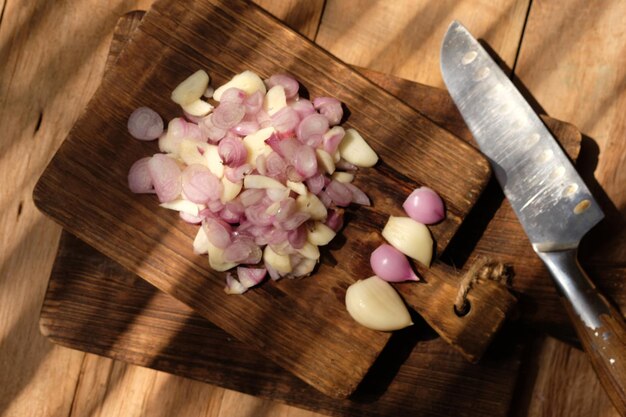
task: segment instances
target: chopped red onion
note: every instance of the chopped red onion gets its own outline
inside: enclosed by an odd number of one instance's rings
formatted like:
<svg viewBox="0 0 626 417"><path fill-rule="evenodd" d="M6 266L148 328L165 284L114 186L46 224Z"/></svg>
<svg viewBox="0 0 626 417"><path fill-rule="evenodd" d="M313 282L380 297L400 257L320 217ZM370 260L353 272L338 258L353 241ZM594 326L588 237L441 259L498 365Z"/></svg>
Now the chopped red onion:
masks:
<svg viewBox="0 0 626 417"><path fill-rule="evenodd" d="M208 218L204 221L202 226L210 242L215 246L219 248L225 248L231 244L231 236L232 230L231 226L222 219L212 218Z"/></svg>
<svg viewBox="0 0 626 417"><path fill-rule="evenodd" d="M306 182L307 187L311 193L315 194L319 194L322 190L326 184L324 175L320 173L318 173L318 174L308 178Z"/></svg>
<svg viewBox="0 0 626 417"><path fill-rule="evenodd" d="M267 274L267 270L264 268L237 267L237 275L241 283L244 287L249 288L253 287L261 283Z"/></svg>
<svg viewBox="0 0 626 417"><path fill-rule="evenodd" d="M243 204L244 207L248 207L256 204L260 202L266 194L265 190L261 189L247 189L242 192L238 197L239 201Z"/></svg>
<svg viewBox="0 0 626 417"><path fill-rule="evenodd" d="M329 124L328 120L325 116L318 114L312 114L305 117L299 124L296 131L298 140L304 143L313 135L322 135L329 130Z"/></svg>
<svg viewBox="0 0 626 417"><path fill-rule="evenodd" d="M220 217L228 223L232 224L236 224L240 222L243 216L244 212L244 207L242 203L238 201L235 200L225 203L223 208L220 212Z"/></svg>
<svg viewBox="0 0 626 417"><path fill-rule="evenodd" d="M205 136L212 142L217 142L223 138L227 134L227 129L223 129L218 127L214 124L212 119L214 115L210 114L209 116L203 118L199 123L199 127L204 136Z"/></svg>
<svg viewBox="0 0 626 417"><path fill-rule="evenodd" d="M239 295L245 293L248 289L236 279L233 277L232 273L228 272L226 276L226 285L224 289L225 293L231 295Z"/></svg>
<svg viewBox="0 0 626 417"><path fill-rule="evenodd" d="M307 241L307 229L305 224L303 224L296 229L288 231L288 240L291 246L296 249L301 249Z"/></svg>
<svg viewBox="0 0 626 417"><path fill-rule="evenodd" d="M244 101L245 111L247 115L255 115L261 110L263 102L263 95L260 91L256 91L251 95L247 97Z"/></svg>
<svg viewBox="0 0 626 417"><path fill-rule="evenodd" d="M339 145L343 139L345 135L345 130L340 126L334 126L323 135L323 149L327 152L332 155L335 153Z"/></svg>
<svg viewBox="0 0 626 417"><path fill-rule="evenodd" d="M266 82L268 89L276 85L281 85L284 89L286 98L289 99L294 97L298 94L299 88L299 84L297 80L290 76L285 74L275 74L270 77Z"/></svg>
<svg viewBox="0 0 626 417"><path fill-rule="evenodd" d="M132 112L128 120L127 127L130 134L136 139L141 140L148 141L156 139L163 133L164 125L162 118L153 110L147 107L140 107Z"/></svg>
<svg viewBox="0 0 626 417"><path fill-rule="evenodd" d="M181 177L181 172L175 160L163 154L155 154L147 163L149 172L158 198L161 203L175 200L180 194L182 190Z"/></svg>
<svg viewBox="0 0 626 417"><path fill-rule="evenodd" d="M351 191L352 195L352 202L357 204L366 206L370 206L371 204L369 197L360 189L352 183L344 183L343 185Z"/></svg>
<svg viewBox="0 0 626 417"><path fill-rule="evenodd" d="M241 139L234 136L227 136L219 142L218 149L219 156L221 157L225 165L233 167L241 166L246 161L248 152Z"/></svg>
<svg viewBox="0 0 626 417"><path fill-rule="evenodd" d="M283 230L289 231L294 230L303 224L310 219L310 214L305 212L297 212L290 216L283 221L278 223Z"/></svg>
<svg viewBox="0 0 626 417"><path fill-rule="evenodd" d="M211 120L216 127L227 130L237 125L243 118L245 114L245 108L242 104L231 102L225 102L227 103L220 102L220 105L216 107L212 114Z"/></svg>
<svg viewBox="0 0 626 417"><path fill-rule="evenodd" d="M300 174L294 166L290 165L286 167L286 174L289 181L296 182L300 182L304 181L305 178Z"/></svg>
<svg viewBox="0 0 626 417"><path fill-rule="evenodd" d="M317 158L315 150L311 147L307 145L302 145L298 150L295 156L294 166L298 172L304 178L309 178L317 174Z"/></svg>
<svg viewBox="0 0 626 417"><path fill-rule="evenodd" d="M275 219L276 221L280 222L284 221L291 216L297 211L296 201L293 198L289 197L281 201L279 207L278 211L276 212Z"/></svg>
<svg viewBox="0 0 626 417"><path fill-rule="evenodd" d="M260 129L260 125L256 119L252 120L248 120L244 119L232 128L231 127L230 132L234 133L240 136L246 136L256 132Z"/></svg>
<svg viewBox="0 0 626 417"><path fill-rule="evenodd" d="M284 107L272 115L270 119L273 126L277 132L279 137L284 138L293 137L296 130L300 122L300 117L296 111L289 107Z"/></svg>
<svg viewBox="0 0 626 417"><path fill-rule="evenodd" d="M344 207L348 206L351 202L353 197L351 190L346 187L346 185L335 180L332 180L326 187L326 191L330 197L337 206Z"/></svg>
<svg viewBox="0 0 626 417"><path fill-rule="evenodd" d="M252 172L254 170L250 164L244 164L237 167L225 167L224 175L230 182L237 183L243 180L244 176Z"/></svg>
<svg viewBox="0 0 626 417"><path fill-rule="evenodd" d="M228 89L223 92L220 98L220 105L223 103L229 103L242 104L248 95L242 90L234 87Z"/></svg>
<svg viewBox="0 0 626 417"><path fill-rule="evenodd" d="M128 176L128 183L130 191L134 193L155 193L155 191L150 173L148 167L148 163L151 158L149 157L145 157L136 161L130 168Z"/></svg>
<svg viewBox="0 0 626 417"><path fill-rule="evenodd" d="M308 116L316 113L315 109L310 101L305 99L300 98L300 99L290 104L290 107L296 111L299 115L301 119L303 119Z"/></svg>
<svg viewBox="0 0 626 417"><path fill-rule="evenodd" d="M228 246L224 249L223 256L223 260L226 262L250 264L255 264L261 261L262 255L262 251L256 244L253 239L243 238L235 240Z"/></svg>
<svg viewBox="0 0 626 417"><path fill-rule="evenodd" d="M327 97L319 97L315 98L313 102L314 108L318 110L320 114L324 115L328 120L331 126L337 125L341 120L343 116L343 110L340 101L335 98Z"/></svg>
<svg viewBox="0 0 626 417"><path fill-rule="evenodd" d="M320 200L326 208L330 208L333 204L333 200L332 199L326 191L320 191L317 195Z"/></svg>
<svg viewBox="0 0 626 417"><path fill-rule="evenodd" d="M273 224L273 216L266 213L267 206L259 203L255 205L249 206L245 209L245 215L248 220L254 225L267 226Z"/></svg>
<svg viewBox="0 0 626 417"><path fill-rule="evenodd" d="M195 203L201 204L213 200L218 200L223 192L223 186L220 180L205 166L197 164L191 164L182 172L182 189L187 199Z"/></svg>
<svg viewBox="0 0 626 417"><path fill-rule="evenodd" d="M337 233L343 226L343 213L337 210L329 209L325 225L329 227Z"/></svg>

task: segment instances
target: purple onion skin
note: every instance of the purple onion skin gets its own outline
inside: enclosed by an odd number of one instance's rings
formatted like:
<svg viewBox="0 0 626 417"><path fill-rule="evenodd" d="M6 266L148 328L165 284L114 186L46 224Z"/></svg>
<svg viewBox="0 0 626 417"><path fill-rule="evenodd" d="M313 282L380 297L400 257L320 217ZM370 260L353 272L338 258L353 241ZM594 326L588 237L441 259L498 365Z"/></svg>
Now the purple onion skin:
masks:
<svg viewBox="0 0 626 417"><path fill-rule="evenodd" d="M406 213L414 220L423 224L434 224L442 221L445 217L445 210L443 201L439 195L433 190L427 187L421 187L414 190L408 197L403 204L403 207Z"/></svg>
<svg viewBox="0 0 626 417"><path fill-rule="evenodd" d="M372 269L377 276L384 280L391 282L414 281L420 280L413 271L406 256L390 245L386 244L382 244L377 249L373 251L370 257L370 262Z"/></svg>

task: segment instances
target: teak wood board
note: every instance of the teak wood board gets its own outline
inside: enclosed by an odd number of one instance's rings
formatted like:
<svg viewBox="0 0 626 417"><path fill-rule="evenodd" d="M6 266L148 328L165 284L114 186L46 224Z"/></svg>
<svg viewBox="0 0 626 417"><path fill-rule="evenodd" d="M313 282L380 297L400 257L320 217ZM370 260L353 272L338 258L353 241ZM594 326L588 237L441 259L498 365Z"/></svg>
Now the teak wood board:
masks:
<svg viewBox="0 0 626 417"><path fill-rule="evenodd" d="M361 270L374 246L368 237L382 229L388 215L400 213L400 202L416 185L427 185L439 192L447 203L447 219L432 229L439 252L443 251L485 186L490 173L487 162L479 153L303 38L288 29L256 7L242 2L210 2L201 0L183 4L172 1L157 1L123 52L35 188L34 199L39 208L89 244L190 307L248 345L253 346L281 366L328 395L340 398L352 393L387 342L389 335L364 329L353 322L345 311L342 298L348 285L363 276L354 276L354 270ZM290 72L308 88L311 96L331 95L340 99L352 112L347 125L362 131L383 162L374 169L362 170L358 184L377 184L367 188L375 206L354 211L343 233L347 243L332 248L327 257L338 262L323 262L313 279L272 282L243 297L227 297L222 290L225 275L211 272L205 258L193 255L190 243L196 228L182 223L175 214L160 211L153 196L134 196L127 190L126 177L130 165L139 158L156 152L156 147L130 139L126 131L126 119L135 107L148 104L167 119L181 113L169 99L169 93L181 80L181 74L189 74L201 67L209 71L216 86L243 69L252 69L263 76L282 71Z"/></svg>

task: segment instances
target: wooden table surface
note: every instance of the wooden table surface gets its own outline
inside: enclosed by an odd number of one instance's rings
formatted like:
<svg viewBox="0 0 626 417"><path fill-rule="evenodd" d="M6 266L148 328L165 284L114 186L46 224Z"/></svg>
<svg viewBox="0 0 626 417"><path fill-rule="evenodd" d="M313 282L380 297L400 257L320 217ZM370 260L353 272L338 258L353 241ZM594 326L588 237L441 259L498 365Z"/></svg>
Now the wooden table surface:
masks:
<svg viewBox="0 0 626 417"><path fill-rule="evenodd" d="M297 417L322 415L197 382L56 346L39 334L38 317L61 229L35 209L31 195L35 182L95 90L101 78L112 31L119 16L131 10L148 8L151 0L84 0L78 1L0 0L0 231L0 415L5 416L288 416ZM438 67L439 44L451 19L459 19L498 53L548 115L575 124L585 135L579 164L582 172L596 178L602 202L612 209L610 215L617 220L626 217L626 31L626 2L613 0L409 0L261 0L257 3L346 62L434 86L443 86ZM581 351L540 333L528 337L528 351L510 416L617 416ZM586 251L585 260L598 264L626 265L626 234L620 228L624 221L614 221L610 237L597 237Z"/></svg>

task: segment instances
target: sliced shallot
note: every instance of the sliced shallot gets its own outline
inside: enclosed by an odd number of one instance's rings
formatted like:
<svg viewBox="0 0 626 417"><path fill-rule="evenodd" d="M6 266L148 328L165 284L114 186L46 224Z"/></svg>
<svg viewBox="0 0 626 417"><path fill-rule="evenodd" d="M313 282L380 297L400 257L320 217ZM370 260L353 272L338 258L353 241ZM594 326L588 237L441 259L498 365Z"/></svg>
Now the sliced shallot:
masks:
<svg viewBox="0 0 626 417"><path fill-rule="evenodd" d="M235 136L227 136L219 142L218 148L218 152L225 165L233 167L238 167L245 163L247 156L247 150L241 139Z"/></svg>
<svg viewBox="0 0 626 417"><path fill-rule="evenodd" d="M128 176L128 182L130 191L134 193L154 193L155 191L150 173L148 167L148 163L151 158L149 157L145 157L136 161L130 168Z"/></svg>
<svg viewBox="0 0 626 417"><path fill-rule="evenodd" d="M324 115L332 126L337 125L341 120L343 116L343 110L340 101L335 98L327 97L319 97L314 99L313 104L315 109L319 111L320 114Z"/></svg>
<svg viewBox="0 0 626 417"><path fill-rule="evenodd" d="M182 191L181 176L181 171L175 160L163 154L155 154L147 163L149 172L158 198L161 203L172 201L178 197Z"/></svg>
<svg viewBox="0 0 626 417"><path fill-rule="evenodd" d="M130 134L135 138L141 140L148 141L156 139L163 133L164 125L162 118L153 110L147 107L140 107L132 112L128 120L127 126Z"/></svg>

